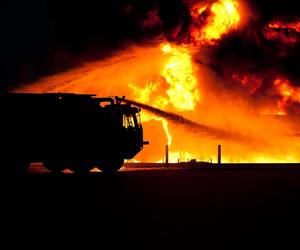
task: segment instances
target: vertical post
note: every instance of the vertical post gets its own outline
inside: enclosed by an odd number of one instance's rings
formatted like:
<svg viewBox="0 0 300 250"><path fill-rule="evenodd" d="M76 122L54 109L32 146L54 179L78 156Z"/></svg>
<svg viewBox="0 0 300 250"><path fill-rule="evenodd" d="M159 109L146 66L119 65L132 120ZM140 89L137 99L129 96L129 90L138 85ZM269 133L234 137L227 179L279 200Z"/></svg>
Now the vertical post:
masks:
<svg viewBox="0 0 300 250"><path fill-rule="evenodd" d="M169 147L170 146L166 145L166 150L165 154L167 154L165 156L166 164L170 163L169 162Z"/></svg>
<svg viewBox="0 0 300 250"><path fill-rule="evenodd" d="M220 167L221 163L221 153L222 155L221 149L221 145L218 145L218 164Z"/></svg>

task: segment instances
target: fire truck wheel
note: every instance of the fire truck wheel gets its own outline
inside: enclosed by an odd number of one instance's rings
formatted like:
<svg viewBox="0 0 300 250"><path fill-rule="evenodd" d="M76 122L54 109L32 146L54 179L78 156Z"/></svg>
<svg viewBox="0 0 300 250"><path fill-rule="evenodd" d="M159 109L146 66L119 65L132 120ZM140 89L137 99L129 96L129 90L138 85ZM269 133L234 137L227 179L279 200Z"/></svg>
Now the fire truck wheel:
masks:
<svg viewBox="0 0 300 250"><path fill-rule="evenodd" d="M0 163L0 164L3 170L4 170L3 172L4 174L8 174L15 175L22 174L26 173L29 167L30 163L30 162L23 160L6 160Z"/></svg>
<svg viewBox="0 0 300 250"><path fill-rule="evenodd" d="M122 159L116 159L112 160L106 160L101 162L97 167L100 170L105 173L113 173L118 171L123 166L124 162L124 160Z"/></svg>
<svg viewBox="0 0 300 250"><path fill-rule="evenodd" d="M66 163L65 163L58 161L47 161L43 162L43 163L46 169L54 173L58 173L61 172L66 169Z"/></svg>
<svg viewBox="0 0 300 250"><path fill-rule="evenodd" d="M82 162L78 161L79 162L74 162L70 163L68 168L75 173L80 174L85 174L89 173L92 168L93 168L92 164L86 162Z"/></svg>

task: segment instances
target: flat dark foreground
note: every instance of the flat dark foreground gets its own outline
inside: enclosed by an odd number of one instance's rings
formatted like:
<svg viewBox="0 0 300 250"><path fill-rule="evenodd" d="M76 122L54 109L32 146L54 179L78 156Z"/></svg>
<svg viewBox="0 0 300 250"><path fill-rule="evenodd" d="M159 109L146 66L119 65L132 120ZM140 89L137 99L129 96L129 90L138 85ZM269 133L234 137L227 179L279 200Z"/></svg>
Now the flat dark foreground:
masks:
<svg viewBox="0 0 300 250"><path fill-rule="evenodd" d="M243 249L250 246L259 247L281 246L285 248L292 245L297 249L299 242L300 214L300 169L231 169L151 170L147 171L141 170L122 171L112 175L106 175L100 172L81 176L74 174L29 174L17 177L1 177L2 190L1 209L1 227L3 239L11 239L10 248L21 243L23 247L36 246L42 249L48 247L77 246L81 249L85 249L92 244L97 248L104 248L104 246L137 247L141 249L179 246L185 248L211 246L235 246Z"/></svg>

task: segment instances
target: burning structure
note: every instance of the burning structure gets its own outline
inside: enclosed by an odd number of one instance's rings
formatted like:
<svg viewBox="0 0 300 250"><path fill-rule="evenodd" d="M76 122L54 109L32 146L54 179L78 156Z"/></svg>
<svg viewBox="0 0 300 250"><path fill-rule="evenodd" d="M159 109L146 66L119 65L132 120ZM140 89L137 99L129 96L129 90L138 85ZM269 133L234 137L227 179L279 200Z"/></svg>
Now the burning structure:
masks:
<svg viewBox="0 0 300 250"><path fill-rule="evenodd" d="M19 87L14 91L29 92L60 92L97 93L102 96L126 95L127 99L134 100L144 108L145 137L151 141L151 145L140 154L137 160L145 162L162 160L164 146L168 144L170 151L169 162L175 162L183 152L187 158L196 158L200 160L217 160L215 146L222 143L224 150L223 162L300 162L300 147L298 117L300 110L300 93L297 57L299 53L300 25L300 16L262 17L257 9L255 1L229 0L196 1L192 0L179 0L174 3L178 5L178 14L166 13L166 6L155 0L148 9L145 16L138 19L140 29L150 32L147 42L130 44L104 59L91 61L68 71L43 78L33 83ZM130 16L136 13L135 5L127 3L123 7L123 12ZM175 20L170 24L170 16Z"/></svg>

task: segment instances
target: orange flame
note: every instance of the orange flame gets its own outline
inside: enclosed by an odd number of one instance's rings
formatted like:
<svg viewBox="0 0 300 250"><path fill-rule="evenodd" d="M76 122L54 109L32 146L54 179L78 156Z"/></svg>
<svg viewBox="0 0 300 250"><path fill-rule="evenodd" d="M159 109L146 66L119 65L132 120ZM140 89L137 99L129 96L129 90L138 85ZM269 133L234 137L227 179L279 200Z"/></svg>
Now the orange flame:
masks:
<svg viewBox="0 0 300 250"><path fill-rule="evenodd" d="M239 3L235 0L220 0L208 5L203 5L202 3L194 5L191 9L191 13L194 23L191 30L191 36L196 43L205 44L215 44L221 37L229 32L237 29L239 25L241 18L239 8Z"/></svg>
<svg viewBox="0 0 300 250"><path fill-rule="evenodd" d="M196 103L200 100L200 96L199 92L197 88L197 80L193 73L193 66L191 56L185 48L177 48L173 47L169 44L164 44L162 47L162 51L166 54L171 55L162 72L162 76L164 76L166 80L170 85L170 87L167 91L167 93L173 106L178 110L194 110Z"/></svg>
<svg viewBox="0 0 300 250"><path fill-rule="evenodd" d="M166 61L160 73L162 75L150 78L144 87L140 88L132 82L128 87L132 88L135 94L135 99L141 102L151 104L152 106L164 109L164 108L172 106L176 110L194 110L196 105L200 100L200 95L197 84L197 78L193 75L194 69L191 57L187 49L182 47L175 47L168 43L163 43L161 46L162 56L166 55ZM150 98L154 96L154 99ZM154 93L159 92L161 93Z"/></svg>

